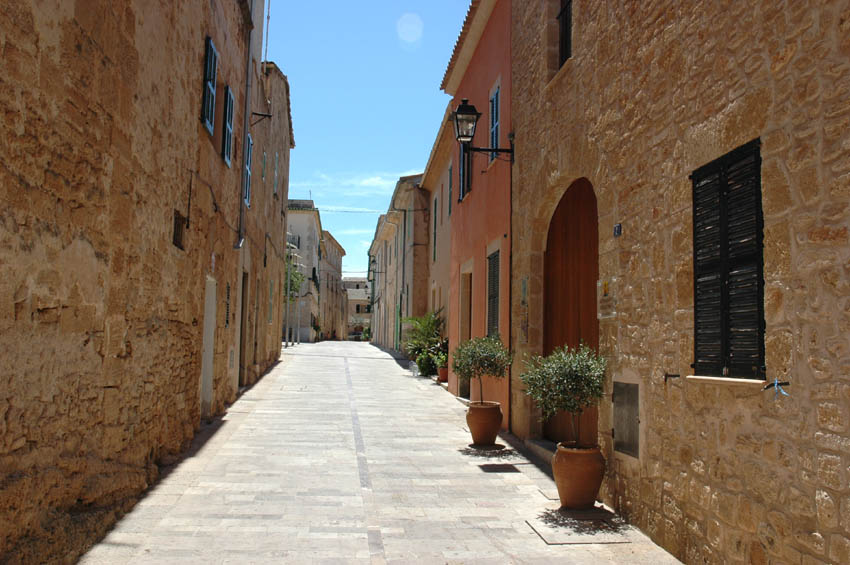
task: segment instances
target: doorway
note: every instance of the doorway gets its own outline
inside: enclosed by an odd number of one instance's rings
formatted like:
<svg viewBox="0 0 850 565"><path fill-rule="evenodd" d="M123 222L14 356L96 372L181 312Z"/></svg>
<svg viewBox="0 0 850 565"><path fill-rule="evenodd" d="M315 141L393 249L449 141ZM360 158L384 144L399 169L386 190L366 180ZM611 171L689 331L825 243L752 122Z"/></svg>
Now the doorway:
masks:
<svg viewBox="0 0 850 565"><path fill-rule="evenodd" d="M578 347L582 342L597 351L599 343L599 334L596 301L596 282L598 278L598 226L597 203L593 188L587 179L582 178L572 183L560 201L550 221L544 264L544 320L543 353L547 355L560 346ZM544 423L544 436L553 441L575 441L569 414L560 413ZM597 444L598 410L594 407L585 410L580 420L581 443Z"/></svg>
<svg viewBox="0 0 850 565"><path fill-rule="evenodd" d="M213 395L214 355L214 349L216 318L216 280L208 275L206 278L204 312L201 373L200 392L200 407L202 419L209 419L212 414L211 408Z"/></svg>
<svg viewBox="0 0 850 565"><path fill-rule="evenodd" d="M248 304L249 288L248 273L243 271L241 285L240 334L239 373L238 381L239 387L245 386L247 381L246 368L246 361L247 339L249 331L248 320Z"/></svg>

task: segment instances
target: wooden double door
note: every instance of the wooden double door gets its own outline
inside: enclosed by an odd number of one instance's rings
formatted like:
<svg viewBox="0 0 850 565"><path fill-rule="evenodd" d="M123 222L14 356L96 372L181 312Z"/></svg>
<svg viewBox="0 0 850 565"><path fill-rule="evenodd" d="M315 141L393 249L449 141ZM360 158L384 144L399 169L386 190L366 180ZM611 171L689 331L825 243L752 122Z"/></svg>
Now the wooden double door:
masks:
<svg viewBox="0 0 850 565"><path fill-rule="evenodd" d="M598 220L596 199L592 185L585 179L579 179L568 188L557 207L550 223L544 262L544 327L543 344L544 354L548 354L561 345L576 347L582 342L598 350L599 340L596 299L596 284L598 277ZM560 413L544 423L544 436L553 441L565 441L574 440L569 414ZM585 410L580 420L581 444L597 444L597 426L598 410L594 407Z"/></svg>

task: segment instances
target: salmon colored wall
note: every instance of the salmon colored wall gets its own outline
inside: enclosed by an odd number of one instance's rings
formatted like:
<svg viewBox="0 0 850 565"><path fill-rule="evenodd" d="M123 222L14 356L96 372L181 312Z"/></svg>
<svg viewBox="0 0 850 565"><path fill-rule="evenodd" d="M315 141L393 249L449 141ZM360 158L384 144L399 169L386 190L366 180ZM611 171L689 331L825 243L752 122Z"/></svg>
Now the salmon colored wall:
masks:
<svg viewBox="0 0 850 565"><path fill-rule="evenodd" d="M459 343L460 325L460 268L465 263L473 259L471 337L486 336L487 246L498 239L500 252L499 327L503 343L509 343L510 331L509 308L510 284L510 196L511 166L509 154L502 154L490 163L487 153L473 153L471 169L471 190L461 202L453 202L452 219L450 307L453 313L449 326L449 337L452 349ZM454 108L466 97L481 113L472 146L489 148L489 99L492 87L498 82L500 89L499 148L509 147L508 135L511 130L510 0L500 0L495 7L457 90L453 103ZM502 428L509 429L509 381L507 377L503 379L484 378L484 399L499 401L502 406L503 416ZM454 194L460 193L458 146L454 150ZM450 390L457 395L458 387L456 375L450 372ZM479 400L477 382L470 385L471 400Z"/></svg>

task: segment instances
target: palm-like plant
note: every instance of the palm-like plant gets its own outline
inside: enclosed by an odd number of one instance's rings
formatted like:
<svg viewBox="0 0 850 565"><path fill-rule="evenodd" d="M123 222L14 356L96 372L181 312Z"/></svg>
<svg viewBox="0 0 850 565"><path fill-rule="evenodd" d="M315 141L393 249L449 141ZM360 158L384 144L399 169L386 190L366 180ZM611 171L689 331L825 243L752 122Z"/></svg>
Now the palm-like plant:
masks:
<svg viewBox="0 0 850 565"><path fill-rule="evenodd" d="M404 349L410 359L415 360L422 370L424 364L429 370L432 364L436 370L436 365L431 358L434 351L440 347L445 321L442 315L442 308L420 316L405 317L405 322L411 324L407 330L403 344ZM427 372L423 371L423 375L427 376ZM421 358L424 363L419 363Z"/></svg>

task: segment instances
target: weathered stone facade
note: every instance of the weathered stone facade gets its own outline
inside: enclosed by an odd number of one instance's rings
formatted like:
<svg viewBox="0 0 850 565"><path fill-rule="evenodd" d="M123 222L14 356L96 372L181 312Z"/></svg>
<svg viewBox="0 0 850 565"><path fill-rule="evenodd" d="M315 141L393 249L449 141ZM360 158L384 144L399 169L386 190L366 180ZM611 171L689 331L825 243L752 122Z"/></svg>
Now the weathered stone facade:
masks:
<svg viewBox="0 0 850 565"><path fill-rule="evenodd" d="M513 2L512 45L516 158L513 170L513 346L517 359L513 374L513 430L524 438L541 434L540 425L519 381L522 355L541 352L547 306L543 300L545 246L551 216L565 192L578 178L590 181L598 203L599 279L616 278L616 316L599 321L600 347L610 361L609 379L639 383L641 448L638 459L613 451L611 381L599 410L599 438L609 465L603 498L685 562L850 563L850 341L850 133L850 6L845 2L706 2L697 7L678 2L572 2L572 56L558 69L558 0ZM761 139L767 379L789 380L788 397L762 390L761 383L689 379L694 353L694 301L691 172L753 139ZM613 237L614 225L622 224L622 237ZM682 376L667 381L665 372Z"/></svg>
<svg viewBox="0 0 850 565"><path fill-rule="evenodd" d="M323 339L344 339L347 334L347 296L342 286L342 257L346 254L344 249L328 230L322 230L322 247L323 251L320 261L319 275L320 279L320 295L321 313L319 322Z"/></svg>
<svg viewBox="0 0 850 565"><path fill-rule="evenodd" d="M289 325L293 342L313 342L319 339L319 334L315 329L318 325L321 314L320 305L320 282L319 278L322 229L319 211L312 200L290 200L288 205L289 209L289 232L296 242L292 250L295 268L305 277L299 289L292 289L292 294L297 297L290 306L289 313L292 321Z"/></svg>
<svg viewBox="0 0 850 565"><path fill-rule="evenodd" d="M244 332L240 351L240 310L265 312L269 282L279 289L281 262L273 248L282 250L286 220L262 186L257 149L266 145L281 153L279 195L285 203L291 133L285 76L276 77L261 95L258 35L262 35L262 2L236 2L180 2L168 8L141 1L36 3L13 0L0 8L0 203L0 356L5 362L0 381L0 561L44 562L56 554L70 561L157 477L157 464L182 450L200 423L206 291L217 289L206 310L215 314L210 333L213 350L206 363L208 411L219 414L237 395L240 355L250 341L254 361L241 380L250 383L280 354L280 292L272 302L275 330ZM254 131L254 205L244 215L242 250L233 250L239 237L246 74L251 18L253 22L252 108L268 108L264 100L273 100L275 135ZM218 51L214 132L210 134L200 120L206 37L211 37ZM221 158L224 87L229 84L234 93L233 164L229 168ZM260 290L242 291L242 271ZM178 226L182 232L181 248L173 243Z"/></svg>

